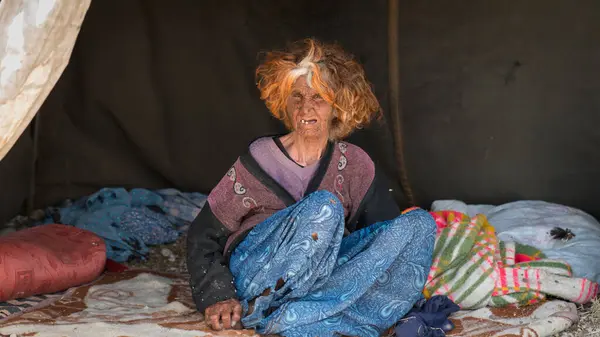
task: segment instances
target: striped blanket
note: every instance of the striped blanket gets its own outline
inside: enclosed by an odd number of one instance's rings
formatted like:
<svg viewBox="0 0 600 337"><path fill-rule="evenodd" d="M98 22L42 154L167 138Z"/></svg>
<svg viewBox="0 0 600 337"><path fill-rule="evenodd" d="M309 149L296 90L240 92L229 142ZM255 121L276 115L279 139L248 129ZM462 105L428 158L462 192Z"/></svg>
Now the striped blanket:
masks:
<svg viewBox="0 0 600 337"><path fill-rule="evenodd" d="M492 227L484 215L478 215L472 218L462 213L451 211L431 212L438 226L438 232L433 255L433 261L423 295L428 298L437 294L447 296L463 309L475 309L488 306L495 307L503 307L509 305L524 305L536 303L550 296L559 298L579 304L587 303L598 295L598 284L586 279L572 277L572 273L569 265L561 261L547 259L540 251L532 247L510 242L499 242Z"/></svg>

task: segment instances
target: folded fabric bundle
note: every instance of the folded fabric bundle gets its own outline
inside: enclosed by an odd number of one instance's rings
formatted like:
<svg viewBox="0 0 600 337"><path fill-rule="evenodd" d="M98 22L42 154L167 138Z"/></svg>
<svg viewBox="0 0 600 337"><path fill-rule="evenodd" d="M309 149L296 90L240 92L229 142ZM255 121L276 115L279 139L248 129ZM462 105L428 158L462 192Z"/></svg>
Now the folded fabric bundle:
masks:
<svg viewBox="0 0 600 337"><path fill-rule="evenodd" d="M196 192L190 192L184 193L174 189L162 189L154 191L162 197L163 201L161 207L162 210L173 223L177 223L180 231L186 231L187 228L196 217L206 202L207 196L204 194Z"/></svg>
<svg viewBox="0 0 600 337"><path fill-rule="evenodd" d="M148 252L148 245L164 244L174 242L188 227L205 203L207 197L198 193L183 193L173 189L160 190L156 192L144 189L133 189L129 192L123 188L104 188L89 196L81 198L63 207L54 208L47 211L47 217L40 224L55 223L67 224L93 232L105 240L107 247L107 258L123 263L132 257L144 258Z"/></svg>
<svg viewBox="0 0 600 337"><path fill-rule="evenodd" d="M438 200L432 203L432 211L442 211L447 210L460 212L472 217L478 214L483 214L494 227L499 239L505 241L512 241L538 248L550 259L563 260L571 266L574 276L600 282L600 223L592 216L581 210L564 205L542 201L532 200L522 200L499 205L470 205L458 200ZM575 235L564 238L558 238L552 233L557 228L570 231Z"/></svg>
<svg viewBox="0 0 600 337"><path fill-rule="evenodd" d="M446 296L437 295L428 299L423 299L417 302L411 311L399 322L395 328L395 332L396 336L433 337L444 337L446 332L450 331L454 328L454 324L450 321L449 316L453 313L459 311L460 307L453 302Z"/></svg>
<svg viewBox="0 0 600 337"><path fill-rule="evenodd" d="M589 303L598 293L598 284L587 279L572 277L571 267L564 262L548 259L536 248L511 242L499 242L494 229L482 213L471 218L463 213L451 211L432 212L440 231L436 239L432 265L424 291L426 297L437 295L446 295L463 309L475 309L487 306L500 307L511 305L525 305L535 303L550 296L561 298L579 304ZM516 262L516 255L527 262Z"/></svg>

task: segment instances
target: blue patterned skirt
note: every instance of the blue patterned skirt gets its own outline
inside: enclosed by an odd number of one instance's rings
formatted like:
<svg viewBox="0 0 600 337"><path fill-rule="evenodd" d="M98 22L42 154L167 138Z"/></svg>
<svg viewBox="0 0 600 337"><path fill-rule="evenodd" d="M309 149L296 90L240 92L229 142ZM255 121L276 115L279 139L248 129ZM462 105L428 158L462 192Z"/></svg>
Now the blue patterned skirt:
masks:
<svg viewBox="0 0 600 337"><path fill-rule="evenodd" d="M422 291L431 265L436 229L435 222L428 212L419 209L411 211L392 220L375 223L344 238L344 210L338 199L328 191L318 191L287 208L278 212L255 227L234 251L230 259L230 268L234 277L236 289L244 310L242 322L246 328L254 328L259 334L277 334L285 336L378 336L404 316L422 296Z"/></svg>

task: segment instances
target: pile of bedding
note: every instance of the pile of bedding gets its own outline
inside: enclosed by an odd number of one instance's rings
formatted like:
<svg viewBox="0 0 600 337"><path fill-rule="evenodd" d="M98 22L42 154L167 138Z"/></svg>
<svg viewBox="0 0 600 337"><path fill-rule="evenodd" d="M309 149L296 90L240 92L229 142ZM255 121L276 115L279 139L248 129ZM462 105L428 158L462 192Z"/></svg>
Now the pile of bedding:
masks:
<svg viewBox="0 0 600 337"><path fill-rule="evenodd" d="M432 337L445 336L440 330L444 329L449 336L479 337L490 336L552 336L569 328L579 320L576 304L587 304L598 296L599 286L596 282L583 278L574 277L570 266L565 262L548 258L543 252L534 247L511 241L500 241L494 228L484 215L478 214L472 217L458 211L438 211L431 213L438 227L431 268L423 292L427 300L441 295L459 307L459 311L454 310L450 316L451 328L440 325L440 314L447 310L447 306L441 306L431 309L428 315L437 315L439 320L424 320L412 331L419 331L423 336ZM398 332L403 331L406 318L395 327ZM416 324L413 318L409 323Z"/></svg>
<svg viewBox="0 0 600 337"><path fill-rule="evenodd" d="M592 216L578 209L558 204L541 201L533 201L529 200L512 202L497 206L491 205L468 205L461 201L455 200L437 200L432 205L432 211L457 211L472 217L478 214L484 215L494 228L499 240L518 243L532 246L542 251L548 258L565 261L572 269L574 276L600 282L600 223Z"/></svg>
<svg viewBox="0 0 600 337"><path fill-rule="evenodd" d="M148 253L148 246L165 244L173 242L182 234L186 232L189 226L206 202L206 196L200 193L184 193L174 189L166 189L153 191L139 188L128 191L123 188L103 188L95 193L74 201L67 200L58 206L36 211L29 217L18 217L9 223L8 228L28 226L37 226L47 224L64 224L91 231L105 240L107 248L107 258L119 262L124 262L132 258L144 259Z"/></svg>
<svg viewBox="0 0 600 337"><path fill-rule="evenodd" d="M486 306L497 307L529 305L544 300L549 296L580 304L588 303L598 295L598 283L584 278L573 277L571 267L565 262L548 258L539 250L534 247L507 241L499 241L494 228L483 214L479 214L473 217L454 211L431 212L438 226L438 233L434 250L432 265L424 291L426 298L435 295L445 295L463 309L478 309Z"/></svg>

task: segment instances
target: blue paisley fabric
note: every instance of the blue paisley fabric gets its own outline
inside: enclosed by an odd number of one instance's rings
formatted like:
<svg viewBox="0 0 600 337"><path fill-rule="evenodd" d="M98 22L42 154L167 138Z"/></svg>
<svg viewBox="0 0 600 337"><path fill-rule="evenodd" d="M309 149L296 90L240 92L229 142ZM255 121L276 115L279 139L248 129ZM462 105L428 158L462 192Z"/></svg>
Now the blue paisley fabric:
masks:
<svg viewBox="0 0 600 337"><path fill-rule="evenodd" d="M317 191L289 207L278 212L254 228L232 253L230 264L237 292L243 307L243 323L246 328L254 328L259 334L278 334L284 336L378 336L402 318L422 296L422 291L430 268L437 226L428 211L416 209L391 220L377 223L344 237L344 212L340 201L329 191Z"/></svg>

